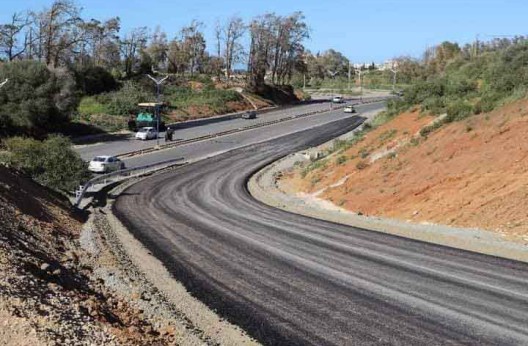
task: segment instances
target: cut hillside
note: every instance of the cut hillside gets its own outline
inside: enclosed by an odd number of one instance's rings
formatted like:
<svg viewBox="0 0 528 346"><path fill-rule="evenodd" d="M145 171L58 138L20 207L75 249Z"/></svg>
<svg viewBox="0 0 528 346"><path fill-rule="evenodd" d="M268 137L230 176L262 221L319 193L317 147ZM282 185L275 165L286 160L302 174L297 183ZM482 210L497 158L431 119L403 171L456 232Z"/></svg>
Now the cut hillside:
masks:
<svg viewBox="0 0 528 346"><path fill-rule="evenodd" d="M0 165L0 339L2 344L13 345L37 344L56 345L102 344L109 345L166 344L173 340L170 335L160 336L133 306L107 289L103 282L91 278L92 268L83 261L87 254L80 249L78 240L83 220L70 211L68 202L61 196L41 186L16 172Z"/></svg>
<svg viewBox="0 0 528 346"><path fill-rule="evenodd" d="M528 241L528 100L521 100L487 113L473 116L461 121L446 124L424 137L416 133L434 118L421 116L418 112L404 113L366 134L364 138L350 147L338 151L324 159L296 169L283 177L279 184L283 189L324 199L350 211L367 215L394 218L420 223L432 223L484 229L497 232L512 240L524 243Z"/></svg>

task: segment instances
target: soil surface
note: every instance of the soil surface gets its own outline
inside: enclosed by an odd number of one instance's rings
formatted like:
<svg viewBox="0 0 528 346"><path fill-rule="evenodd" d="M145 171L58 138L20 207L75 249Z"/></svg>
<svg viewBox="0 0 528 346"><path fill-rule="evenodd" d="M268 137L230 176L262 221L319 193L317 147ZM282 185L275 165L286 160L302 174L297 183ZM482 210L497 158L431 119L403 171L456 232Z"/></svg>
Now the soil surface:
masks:
<svg viewBox="0 0 528 346"><path fill-rule="evenodd" d="M217 335L234 334L241 340L247 340L241 331L232 328L204 307L193 308L192 313L208 316L208 330L190 319L178 308L177 304L190 304L185 291L178 295L179 301L171 303L137 272L131 263L123 261L123 257L118 254L116 242L107 230L98 231L104 219L104 213L95 211L85 224L85 216L72 211L68 201L63 196L43 187L16 171L0 166L0 345L210 345L219 343Z"/></svg>
<svg viewBox="0 0 528 346"><path fill-rule="evenodd" d="M326 163L304 175L302 166L285 175L280 181L281 189L324 199L340 207L360 214L400 219L420 223L434 223L460 227L477 228L497 232L507 239L522 243L528 243L528 140L528 100L521 100L487 114L476 115L465 120L445 125L425 138L419 135L419 130L435 119L416 112L405 113L368 133L364 139L346 150L339 151L326 158Z"/></svg>

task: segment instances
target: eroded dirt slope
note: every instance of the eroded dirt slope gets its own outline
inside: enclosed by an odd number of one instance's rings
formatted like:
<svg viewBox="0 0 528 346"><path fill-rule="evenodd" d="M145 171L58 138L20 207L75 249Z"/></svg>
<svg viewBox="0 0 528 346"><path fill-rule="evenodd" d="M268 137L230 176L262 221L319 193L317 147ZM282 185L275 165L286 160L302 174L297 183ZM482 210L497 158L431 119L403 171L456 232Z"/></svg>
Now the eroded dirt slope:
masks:
<svg viewBox="0 0 528 346"><path fill-rule="evenodd" d="M528 100L523 100L508 105L491 113L474 116L463 121L445 125L425 138L415 134L433 118L422 116L417 112L403 114L371 132L361 141L345 151L333 154L321 168L313 170L303 176L302 167L282 179L281 184L284 188L313 195L355 212L421 222L427 222L467 227L475 227L498 232L511 239L526 243L528 238Z"/></svg>
<svg viewBox="0 0 528 346"><path fill-rule="evenodd" d="M141 313L107 289L103 282L91 279L92 268L82 263L82 259L85 254L80 248L77 240L81 229L82 219L72 213L66 200L15 172L0 165L0 344L15 345L56 345L105 344L109 345L128 344L170 344L172 335L161 335L143 318Z"/></svg>

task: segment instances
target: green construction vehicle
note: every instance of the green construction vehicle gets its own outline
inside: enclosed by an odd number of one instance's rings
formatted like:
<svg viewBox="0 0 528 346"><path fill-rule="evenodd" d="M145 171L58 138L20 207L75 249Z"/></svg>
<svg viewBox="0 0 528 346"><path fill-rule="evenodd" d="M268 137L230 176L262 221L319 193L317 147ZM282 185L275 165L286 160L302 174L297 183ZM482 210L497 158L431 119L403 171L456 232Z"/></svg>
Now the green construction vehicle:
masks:
<svg viewBox="0 0 528 346"><path fill-rule="evenodd" d="M164 105L163 103L139 103L138 106L140 108L140 112L136 116L131 118L128 122L128 129L134 132L143 127L152 127L156 129L158 125L156 117L156 114L161 114L161 110ZM159 131L165 131L165 124L160 117L159 127Z"/></svg>

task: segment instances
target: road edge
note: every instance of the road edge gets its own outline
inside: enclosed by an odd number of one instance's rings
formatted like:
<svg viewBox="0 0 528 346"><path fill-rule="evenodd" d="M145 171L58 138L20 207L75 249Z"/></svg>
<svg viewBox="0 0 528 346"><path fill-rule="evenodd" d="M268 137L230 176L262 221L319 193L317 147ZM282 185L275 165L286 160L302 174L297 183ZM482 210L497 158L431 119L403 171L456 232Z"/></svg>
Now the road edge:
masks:
<svg viewBox="0 0 528 346"><path fill-rule="evenodd" d="M97 234L105 239L107 246L114 256L120 263L121 270L125 273L133 273L137 280L138 273L169 306L162 309L172 311L173 318L177 321L186 325L190 331L191 339L183 340L183 344L236 345L259 345L259 343L249 336L243 329L221 317L199 300L191 295L183 285L173 277L163 264L136 238L128 230L112 211L115 200L126 188L151 176L131 179L120 184L107 193L108 198L106 206L93 210L90 218L99 222L90 221L90 225ZM155 174L165 173L167 169L154 173Z"/></svg>
<svg viewBox="0 0 528 346"><path fill-rule="evenodd" d="M293 194L287 194L277 186L276 179L282 172L291 169L300 158L305 156L305 152L310 151L316 152L328 146L333 140L317 147L291 154L264 167L251 176L247 183L247 188L250 194L257 200L265 204L288 212L335 223L411 239L444 246L528 263L528 245L524 246L501 238L495 233L479 229L462 228L431 224L419 224L379 217L359 215L334 205L330 208L324 208Z"/></svg>

